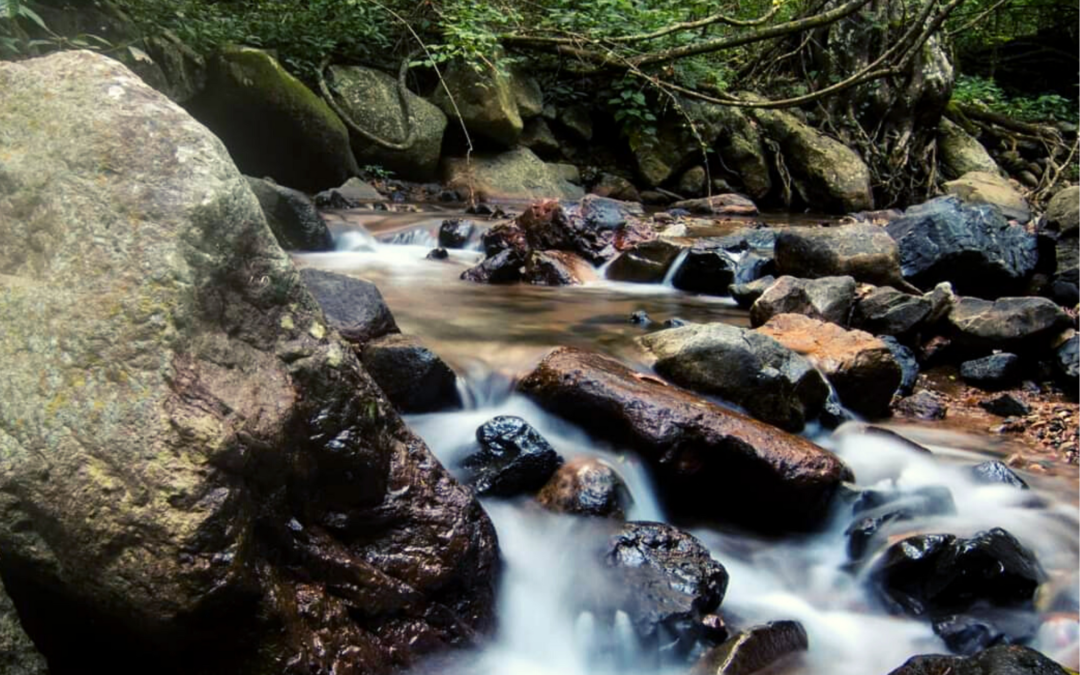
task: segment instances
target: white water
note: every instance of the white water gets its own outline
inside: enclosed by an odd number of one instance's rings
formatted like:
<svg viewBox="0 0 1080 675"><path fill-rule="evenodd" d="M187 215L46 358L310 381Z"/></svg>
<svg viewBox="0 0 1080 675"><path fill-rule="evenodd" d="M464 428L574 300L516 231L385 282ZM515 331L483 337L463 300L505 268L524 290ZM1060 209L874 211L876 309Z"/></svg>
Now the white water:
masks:
<svg viewBox="0 0 1080 675"><path fill-rule="evenodd" d="M595 441L577 427L552 416L512 391L514 378L528 370L547 348L572 339L625 358L634 329L610 322L581 337L578 307L583 297L601 317L609 307L625 313L626 302L648 301L692 320L720 320L727 301L689 297L669 287L601 282L589 288L544 289L480 287L455 280L460 271L480 259L474 251L452 251L448 262L423 259L430 247L380 244L363 236L339 238L341 252L297 256L300 263L370 277L378 283L403 329L422 337L459 371L466 410L413 416L406 419L446 466L453 468L474 446L476 428L495 415L517 415L527 420L566 458L586 454L600 457L620 471L634 500L628 519L665 521L645 467L633 454ZM846 571L846 541L843 532L850 520L850 511L839 512L823 533L773 542L709 529L693 530L731 574L728 592L720 611L737 627L781 619L798 619L806 628L811 646L807 655L778 672L803 675L885 675L915 654L946 652L926 621L888 616L877 606L860 577ZM593 617L573 610L583 577L604 574L588 551L596 532L579 518L547 514L526 501L485 500L484 505L495 524L505 564L497 611L498 629L492 641L470 658L439 671L467 675L650 675L661 671L638 648L625 621L602 627ZM821 434L814 440L838 453L853 468L861 487L898 488L945 485L953 492L957 514L893 524L898 533L947 532L963 536L994 527L1004 527L1030 548L1075 602L1080 593L1074 575L1079 563L1076 503L1056 492L976 485L962 469L987 457L947 445L931 445L935 455L924 455L892 440L865 435ZM1080 660L1075 619L1048 621L1033 646L1074 668ZM1047 502L1046 508L1032 508L1026 503L1035 492Z"/></svg>

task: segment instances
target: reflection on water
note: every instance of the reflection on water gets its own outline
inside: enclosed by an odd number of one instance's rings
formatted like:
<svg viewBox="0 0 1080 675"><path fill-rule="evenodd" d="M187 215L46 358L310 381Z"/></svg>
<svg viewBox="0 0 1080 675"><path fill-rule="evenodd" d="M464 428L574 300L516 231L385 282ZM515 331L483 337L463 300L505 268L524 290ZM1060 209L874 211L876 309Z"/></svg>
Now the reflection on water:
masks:
<svg viewBox="0 0 1080 675"><path fill-rule="evenodd" d="M688 295L667 286L599 282L581 287L488 286L461 281L458 275L481 258L476 251L452 251L447 261L426 260L428 246L383 244L340 223L336 234L345 252L295 255L297 263L361 277L376 282L404 332L418 335L461 374L466 410L413 416L406 419L451 471L473 447L476 427L497 414L520 415L538 429L564 457L596 455L618 468L634 499L630 519L665 520L644 466L630 451L593 440L580 429L550 415L513 391L513 382L553 346L571 345L600 350L640 367L640 357L632 342L644 329L627 321L632 311L645 310L655 322L675 317L698 322L721 321L746 326L748 317L727 299ZM774 671L792 675L885 675L914 654L946 651L927 622L889 616L874 602L859 574L848 571L844 532L851 515L840 509L824 532L779 541L705 528L693 530L730 572L730 585L722 610L730 624L741 626L781 619L799 619L809 633L810 652ZM624 622L604 625L574 609L583 578L604 572L589 553L597 532L577 518L547 514L527 502L488 500L484 503L496 526L506 567L498 606L499 628L491 642L474 654L454 657L431 672L467 675L653 675L659 668L639 652ZM1050 612L1049 595L1072 609L1045 624L1033 646L1074 668L1079 664L1076 608L1080 603L1076 572L1080 559L1075 481L1023 475L1035 489L1031 492L974 484L963 468L1003 451L988 446L987 437L934 426L894 426L935 450L928 456L888 438L821 434L813 439L838 453L853 468L861 487L910 489L930 485L947 486L953 493L957 514L902 522L893 535L946 531L963 536L998 526L1010 531L1035 552L1052 577L1038 600ZM432 236L443 216L374 214L371 225L380 240L420 227ZM1041 495L1042 506L1033 507L1032 493Z"/></svg>

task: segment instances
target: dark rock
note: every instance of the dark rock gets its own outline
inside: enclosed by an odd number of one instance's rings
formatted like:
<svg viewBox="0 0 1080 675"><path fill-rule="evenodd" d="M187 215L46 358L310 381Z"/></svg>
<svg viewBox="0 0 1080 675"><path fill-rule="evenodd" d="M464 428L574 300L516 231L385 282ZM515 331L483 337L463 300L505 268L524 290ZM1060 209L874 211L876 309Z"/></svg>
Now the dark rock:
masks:
<svg viewBox="0 0 1080 675"><path fill-rule="evenodd" d="M895 393L900 396L910 396L914 390L920 370L918 361L913 351L908 347L902 344L892 336L880 336L881 341L886 344L901 369L902 376L900 385Z"/></svg>
<svg viewBox="0 0 1080 675"><path fill-rule="evenodd" d="M1005 464L997 460L984 462L970 467L971 475L976 482L987 484L999 484L1006 485L1020 489L1028 489L1028 485Z"/></svg>
<svg viewBox="0 0 1080 675"><path fill-rule="evenodd" d="M638 637L644 644L667 648L684 656L700 641L707 642L714 631L708 620L721 604L728 585L728 574L722 565L711 557L709 550L694 537L670 525L644 522L631 522L625 524L608 539L603 556L608 570L604 595L599 601L603 615L613 615L615 611L624 611L630 618ZM662 643L676 641L674 648Z"/></svg>
<svg viewBox="0 0 1080 675"><path fill-rule="evenodd" d="M996 397L979 401L978 405L989 413L1002 417L1014 417L1025 416L1031 412L1030 407L1009 394L1001 394Z"/></svg>
<svg viewBox="0 0 1080 675"><path fill-rule="evenodd" d="M837 457L809 442L700 399L684 391L641 377L618 362L602 356L565 347L551 353L519 385L519 389L549 410L579 424L606 440L631 446L652 464L666 506L676 515L692 514L696 518L740 523L775 530L807 528L820 523L839 484L852 474Z"/></svg>
<svg viewBox="0 0 1080 675"><path fill-rule="evenodd" d="M563 463L562 458L539 433L522 418L513 416L497 416L477 429L476 436L482 448L462 462L472 473L470 481L478 494L501 497L511 497L535 492L545 485Z"/></svg>
<svg viewBox="0 0 1080 675"><path fill-rule="evenodd" d="M661 325L666 329L683 327L685 326L692 325L692 323L678 317L671 317L663 321Z"/></svg>
<svg viewBox="0 0 1080 675"><path fill-rule="evenodd" d="M770 276L770 272L775 271L775 265L772 258L760 255L756 252L751 251L743 254L737 261L734 276L734 281L733 285L750 283L763 277ZM732 291L729 286L729 294Z"/></svg>
<svg viewBox="0 0 1080 675"><path fill-rule="evenodd" d="M530 248L524 232L516 223L501 223L481 235L481 242L485 255L490 257L507 250L518 252L523 258Z"/></svg>
<svg viewBox="0 0 1080 675"><path fill-rule="evenodd" d="M476 227L473 221L461 219L449 219L442 222L438 235L438 242L440 247L457 249L464 248L476 231Z"/></svg>
<svg viewBox="0 0 1080 675"><path fill-rule="evenodd" d="M950 281L958 293L991 299L1021 291L1038 261L1036 238L1018 225L1010 225L997 208L989 205L965 205L954 197L941 197L908 209L903 217L889 223L885 228L899 246L902 271L906 280L921 288L928 289L941 281Z"/></svg>
<svg viewBox="0 0 1080 675"><path fill-rule="evenodd" d="M990 648L974 656L965 657L930 655L913 657L888 675L942 675L946 673L950 675L1068 675L1066 671L1057 663L1036 651L1024 646L1014 645L998 645Z"/></svg>
<svg viewBox="0 0 1080 675"><path fill-rule="evenodd" d="M495 284L502 283L513 283L521 280L525 262L524 258L519 252L507 249L499 252L485 259L475 266L464 271L461 275L461 279L474 282Z"/></svg>
<svg viewBox="0 0 1080 675"><path fill-rule="evenodd" d="M775 278L771 276L765 276L750 282L731 284L728 289L731 296L740 308L748 310L775 281Z"/></svg>
<svg viewBox="0 0 1080 675"><path fill-rule="evenodd" d="M518 217L516 223L524 234L529 247L535 250L559 250L575 252L595 264L606 262L618 253L644 241L655 238L655 233L639 219L643 213L639 204L632 204L587 194L580 202L564 204L551 200L533 204Z"/></svg>
<svg viewBox="0 0 1080 675"><path fill-rule="evenodd" d="M896 243L883 228L868 223L820 228L794 227L782 230L776 238L775 255L778 274L810 279L825 277L849 276L860 282L883 286L905 286L900 266L899 250Z"/></svg>
<svg viewBox="0 0 1080 675"><path fill-rule="evenodd" d="M1066 392L1075 399L1078 391L1078 381L1080 381L1080 337L1073 335L1056 349L1054 355L1054 364L1058 377L1066 385Z"/></svg>
<svg viewBox="0 0 1080 675"><path fill-rule="evenodd" d="M548 124L543 118L534 118L525 123L524 129L519 143L528 148L539 157L548 160L557 160L560 156L561 146Z"/></svg>
<svg viewBox="0 0 1080 675"><path fill-rule="evenodd" d="M433 249L424 257L433 260L446 260L450 257L448 252L445 248L440 247Z"/></svg>
<svg viewBox="0 0 1080 675"><path fill-rule="evenodd" d="M330 326L335 329L348 341L361 344L385 335L400 332L390 311L377 287L371 282L313 268L303 268L300 272L300 279L321 307Z"/></svg>
<svg viewBox="0 0 1080 675"><path fill-rule="evenodd" d="M919 329L931 312L932 308L931 301L923 297L906 294L889 287L877 287L857 299L851 317L852 326L876 335L899 336L906 336Z"/></svg>
<svg viewBox="0 0 1080 675"><path fill-rule="evenodd" d="M575 254L565 251L541 251L531 253L527 259L521 277L522 281L533 285L556 286L579 285L596 278L595 270L588 262Z"/></svg>
<svg viewBox="0 0 1080 675"><path fill-rule="evenodd" d="M797 314L842 326L847 326L855 300L856 282L850 277L829 277L812 280L798 279L788 276L782 276L760 296L750 309L751 324L756 327L765 323L775 316L782 314Z"/></svg>
<svg viewBox="0 0 1080 675"><path fill-rule="evenodd" d="M1040 623L1038 616L1033 612L1002 609L998 608L980 608L976 607L962 614L946 614L934 618L932 623L934 632L941 638L949 650L954 653L969 656L996 645L1007 645L1030 642L1036 636Z"/></svg>
<svg viewBox="0 0 1080 675"><path fill-rule="evenodd" d="M880 340L863 331L847 330L839 326L796 314L778 314L756 330L773 338L786 347L807 357L832 385L844 406L861 415L871 417L887 416L892 398L901 383L902 373L888 346Z"/></svg>
<svg viewBox="0 0 1080 675"><path fill-rule="evenodd" d="M903 416L928 421L944 419L948 410L946 403L935 393L929 390L921 390L899 401L893 406L894 411Z"/></svg>
<svg viewBox="0 0 1080 675"><path fill-rule="evenodd" d="M16 609L2 584L0 584L0 671L6 675L48 675L47 663L21 625Z"/></svg>
<svg viewBox="0 0 1080 675"><path fill-rule="evenodd" d="M460 407L461 401L457 388L457 377L452 369L416 337L397 334L389 335L370 341L362 348L361 357L365 367L393 404L402 412L417 413Z"/></svg>
<svg viewBox="0 0 1080 675"><path fill-rule="evenodd" d="M537 499L542 506L553 512L622 520L631 502L629 491L623 480L611 466L597 459L589 457L580 457L571 460L559 468L538 494Z"/></svg>
<svg viewBox="0 0 1080 675"><path fill-rule="evenodd" d="M657 359L654 368L660 374L675 383L701 393L718 396L742 407L755 418L796 433L822 409L829 394L828 385L810 361L780 344L774 339L753 331L721 323L711 323L651 333L636 340Z"/></svg>
<svg viewBox="0 0 1080 675"><path fill-rule="evenodd" d="M803 625L795 621L777 621L752 627L735 635L703 655L691 670L691 675L752 675L808 649L810 644Z"/></svg>
<svg viewBox="0 0 1080 675"><path fill-rule="evenodd" d="M631 314L629 321L633 324L647 326L653 323L651 319L644 310L637 310Z"/></svg>
<svg viewBox="0 0 1080 675"><path fill-rule="evenodd" d="M1005 530L996 528L977 534L969 539L960 539L952 535L934 534L912 536L891 546L875 564L870 576L875 590L888 607L916 615L964 611L979 603L1005 607L1027 607L1032 602L1036 588L1047 578L1034 555Z"/></svg>
<svg viewBox="0 0 1080 675"><path fill-rule="evenodd" d="M719 194L711 197L678 201L673 205L673 209L684 209L688 214L711 215L754 215L758 213L757 206L749 199L739 194Z"/></svg>
<svg viewBox="0 0 1080 675"><path fill-rule="evenodd" d="M604 173L593 187L591 193L601 197L607 197L621 201L634 202L645 200L645 193L640 194L632 182L623 177L608 173ZM661 201L657 202L654 197L648 203L667 203L671 199L659 194Z"/></svg>
<svg viewBox="0 0 1080 675"><path fill-rule="evenodd" d="M861 560L868 551L871 543L882 527L895 522L905 522L921 517L956 514L956 508L950 491L945 487L929 486L908 492L868 490L861 492L851 508L855 519L845 532L848 537L848 555L853 560Z"/></svg>
<svg viewBox="0 0 1080 675"><path fill-rule="evenodd" d="M722 248L707 244L703 245L699 243L694 245L689 251L672 278L672 283L675 288L686 291L720 296L727 295L729 286L734 282L738 256Z"/></svg>
<svg viewBox="0 0 1080 675"><path fill-rule="evenodd" d="M1045 348L1058 333L1071 325L1073 320L1049 299L1033 297L1002 298L992 302L975 298L960 298L954 304L948 316L948 322L954 341L973 348L987 351L997 349L1020 352L1027 350L1039 351Z"/></svg>
<svg viewBox="0 0 1080 675"><path fill-rule="evenodd" d="M686 170L679 179L675 187L678 192L690 197L698 197L703 194L707 179L707 173L704 167L699 165Z"/></svg>
<svg viewBox="0 0 1080 675"><path fill-rule="evenodd" d="M607 279L640 283L658 283L662 281L683 248L664 239L643 242L624 252L612 261L605 273Z"/></svg>
<svg viewBox="0 0 1080 675"><path fill-rule="evenodd" d="M334 241L329 229L312 202L304 193L281 186L264 179L248 177L248 183L258 199L271 230L281 246L289 250L312 251L328 251L334 249Z"/></svg>
<svg viewBox="0 0 1080 675"><path fill-rule="evenodd" d="M987 390L994 390L1007 388L1019 382L1021 375L1021 366L1019 357L1013 354L1005 353L1000 353L965 362L960 365L960 375L965 382L973 386Z"/></svg>

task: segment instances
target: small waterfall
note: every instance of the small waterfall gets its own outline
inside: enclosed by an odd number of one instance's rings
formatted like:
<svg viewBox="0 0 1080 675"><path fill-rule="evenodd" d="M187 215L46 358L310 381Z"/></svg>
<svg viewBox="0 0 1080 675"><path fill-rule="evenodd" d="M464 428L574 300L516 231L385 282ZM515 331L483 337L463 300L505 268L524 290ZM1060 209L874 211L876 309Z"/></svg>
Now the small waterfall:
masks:
<svg viewBox="0 0 1080 675"><path fill-rule="evenodd" d="M678 270L684 262L689 254L690 248L684 248L679 253L666 272L661 284L666 287L673 288L673 282Z"/></svg>
<svg viewBox="0 0 1080 675"><path fill-rule="evenodd" d="M363 227L359 225L354 225L352 229L341 231L334 235L335 250L341 252L374 252L380 245L377 239Z"/></svg>

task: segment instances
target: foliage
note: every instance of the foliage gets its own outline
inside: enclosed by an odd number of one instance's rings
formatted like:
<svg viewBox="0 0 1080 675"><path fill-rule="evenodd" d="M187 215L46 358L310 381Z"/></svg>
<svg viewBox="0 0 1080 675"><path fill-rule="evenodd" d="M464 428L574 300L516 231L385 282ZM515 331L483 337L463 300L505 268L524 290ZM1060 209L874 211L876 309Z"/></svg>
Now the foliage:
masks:
<svg viewBox="0 0 1080 675"><path fill-rule="evenodd" d="M370 180L379 180L384 181L389 179L394 175L393 171L386 169L382 166L377 164L370 164L361 167L361 173Z"/></svg>
<svg viewBox="0 0 1080 675"><path fill-rule="evenodd" d="M24 0L0 0L0 59L14 59L33 56L52 51L63 49L107 49L113 47L109 42L95 35L87 34L65 37L53 32L39 14ZM36 33L32 36L28 30Z"/></svg>
<svg viewBox="0 0 1080 675"><path fill-rule="evenodd" d="M957 79L953 94L953 100L965 104L978 106L990 111L1025 121L1034 122L1062 121L1076 124L1078 116L1075 103L1057 94L1043 94L1036 97L1022 96L1009 96L994 80L982 77L961 75Z"/></svg>

